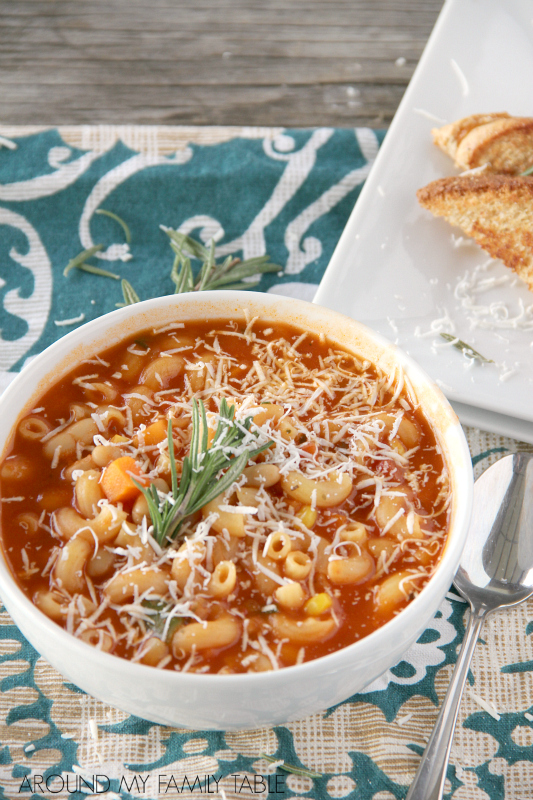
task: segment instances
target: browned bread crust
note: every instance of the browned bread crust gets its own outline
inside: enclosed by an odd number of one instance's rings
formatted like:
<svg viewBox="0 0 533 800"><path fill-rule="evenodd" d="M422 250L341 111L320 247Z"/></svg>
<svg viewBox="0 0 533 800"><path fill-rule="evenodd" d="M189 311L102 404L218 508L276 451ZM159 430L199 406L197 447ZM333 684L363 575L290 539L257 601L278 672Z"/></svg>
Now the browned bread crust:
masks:
<svg viewBox="0 0 533 800"><path fill-rule="evenodd" d="M455 161L456 152L459 145L463 139L470 131L479 126L484 125L500 118L509 118L509 114L505 112L488 114L477 114L466 117L441 127L432 129L431 133L435 144Z"/></svg>
<svg viewBox="0 0 533 800"><path fill-rule="evenodd" d="M434 142L445 152L453 158L457 167L466 170L485 166L487 172L515 175L519 175L533 165L533 118L511 117L505 113L488 115L473 115L446 126L432 131Z"/></svg>
<svg viewBox="0 0 533 800"><path fill-rule="evenodd" d="M459 227L494 258L499 258L519 275L533 291L533 177L516 177L481 173L472 175L445 178L434 181L418 191L417 196L419 203L435 215L443 217L450 223Z"/></svg>

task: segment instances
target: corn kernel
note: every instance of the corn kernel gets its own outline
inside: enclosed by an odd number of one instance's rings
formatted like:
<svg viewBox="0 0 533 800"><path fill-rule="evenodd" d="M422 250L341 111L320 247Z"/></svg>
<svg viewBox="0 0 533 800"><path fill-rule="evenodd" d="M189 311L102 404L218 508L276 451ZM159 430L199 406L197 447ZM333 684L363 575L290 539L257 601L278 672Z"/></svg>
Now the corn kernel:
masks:
<svg viewBox="0 0 533 800"><path fill-rule="evenodd" d="M304 505L296 515L308 529L312 529L317 519L317 510L312 508L308 505Z"/></svg>
<svg viewBox="0 0 533 800"><path fill-rule="evenodd" d="M318 616L328 610L332 605L332 599L329 594L324 592L322 593L316 594L307 601L304 607L306 613L311 616Z"/></svg>
<svg viewBox="0 0 533 800"><path fill-rule="evenodd" d="M110 441L115 444L117 443L128 442L129 440L127 437L122 435L117 434L112 437Z"/></svg>

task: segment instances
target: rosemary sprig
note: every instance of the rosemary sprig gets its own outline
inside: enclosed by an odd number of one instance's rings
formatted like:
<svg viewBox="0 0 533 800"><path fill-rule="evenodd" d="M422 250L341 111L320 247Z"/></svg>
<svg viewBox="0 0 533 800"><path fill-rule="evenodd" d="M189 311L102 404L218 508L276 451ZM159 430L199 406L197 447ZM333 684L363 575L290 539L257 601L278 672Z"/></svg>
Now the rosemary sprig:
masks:
<svg viewBox="0 0 533 800"><path fill-rule="evenodd" d="M95 266L86 263L86 260L90 258L103 249L103 244L97 244L83 251L69 261L62 274L66 277L72 269L76 269L101 276L119 280L120 276Z"/></svg>
<svg viewBox="0 0 533 800"><path fill-rule="evenodd" d="M235 406L229 406L224 397L220 406L218 425L210 448L208 442L208 428L206 412L203 402L193 398L192 411L192 434L189 454L183 461L181 477L179 481L175 459L171 420L169 420L167 437L172 481L172 497L160 496L153 485L147 488L134 481L146 499L152 523L154 539L162 546L176 540L183 521L230 487L241 474L249 460L270 446L272 441L258 447L253 446L256 434L250 430L252 416L241 423L235 421ZM241 446L249 443L246 448L237 454Z"/></svg>
<svg viewBox="0 0 533 800"><path fill-rule="evenodd" d="M218 262L215 257L215 243L213 239L208 247L190 237L175 230L161 226L170 238L170 244L175 254L170 276L175 286L175 294L187 292L221 289L249 290L256 287L260 281L250 282L244 279L263 273L281 271L282 267L271 262L269 255L243 260L231 255ZM114 273L87 263L87 260L103 249L103 244L98 244L83 251L68 262L63 273L66 277L73 268L104 277L120 280L124 302L114 304L119 308L142 301L129 281ZM105 209L97 209L95 213L105 215L116 221L123 228L127 242L131 243L131 234L128 225L116 214ZM190 258L199 260L201 265L195 277Z"/></svg>
<svg viewBox="0 0 533 800"><path fill-rule="evenodd" d="M440 336L465 355L470 358L479 360L483 363L494 363L494 361L485 357L475 350L470 345L450 334L441 332Z"/></svg>
<svg viewBox="0 0 533 800"><path fill-rule="evenodd" d="M124 232L127 244L131 243L131 233L129 227L125 221L120 217L116 214L107 210L100 208L95 211L96 214L107 216L117 222L122 228Z"/></svg>
<svg viewBox="0 0 533 800"><path fill-rule="evenodd" d="M218 263L215 258L215 243L213 239L208 247L181 232L161 226L170 239L170 245L175 254L175 258L171 272L171 278L175 285L175 293L221 289L233 289L248 290L257 286L260 281L248 282L243 279L262 273L279 271L283 268L271 262L268 255L258 257L242 261L237 257L230 255ZM191 257L197 259L202 263L195 279L191 263Z"/></svg>
<svg viewBox="0 0 533 800"><path fill-rule="evenodd" d="M312 779L321 778L322 774L303 768L291 765L284 762L278 765L278 768L285 771L299 776L311 778ZM277 763L280 759L262 753L260 757L271 763Z"/></svg>

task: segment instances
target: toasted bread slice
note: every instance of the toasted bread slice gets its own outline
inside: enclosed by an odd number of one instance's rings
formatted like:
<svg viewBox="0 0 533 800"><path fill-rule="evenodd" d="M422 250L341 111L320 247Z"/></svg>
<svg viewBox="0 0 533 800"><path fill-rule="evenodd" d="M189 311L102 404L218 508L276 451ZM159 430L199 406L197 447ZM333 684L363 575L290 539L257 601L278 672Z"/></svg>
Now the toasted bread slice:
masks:
<svg viewBox="0 0 533 800"><path fill-rule="evenodd" d="M455 158L457 165L466 169L474 168L487 164L488 171L500 174L519 175L533 165L533 118L511 118L497 120L477 127L472 130L463 138L458 147Z"/></svg>
<svg viewBox="0 0 533 800"><path fill-rule="evenodd" d="M501 174L520 175L533 165L533 118L511 117L505 114L473 115L443 128L433 130L434 142L453 158L457 167L466 170L485 166L487 172Z"/></svg>
<svg viewBox="0 0 533 800"><path fill-rule="evenodd" d="M533 177L478 174L439 179L418 190L417 197L421 205L437 216L443 217L450 223L459 227L493 257L501 259L506 266L514 270L528 285L533 292Z"/></svg>
<svg viewBox="0 0 533 800"><path fill-rule="evenodd" d="M455 161L457 149L464 137L473 129L502 118L509 118L510 115L505 112L500 113L484 114L476 114L459 120L441 127L432 129L431 133L435 144Z"/></svg>

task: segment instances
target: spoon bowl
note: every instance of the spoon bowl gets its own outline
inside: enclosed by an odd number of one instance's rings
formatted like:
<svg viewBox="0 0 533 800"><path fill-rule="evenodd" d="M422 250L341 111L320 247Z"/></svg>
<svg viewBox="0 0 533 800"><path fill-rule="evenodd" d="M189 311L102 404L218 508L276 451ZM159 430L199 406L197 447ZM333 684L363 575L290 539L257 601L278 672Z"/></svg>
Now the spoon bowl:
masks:
<svg viewBox="0 0 533 800"><path fill-rule="evenodd" d="M504 457L482 474L475 484L471 528L454 584L465 599L470 603L471 611L462 646L452 678L438 718L406 800L438 800L442 798L447 767L459 706L475 645L485 618L494 611L517 605L533 594L533 454L520 453Z"/></svg>
<svg viewBox="0 0 533 800"><path fill-rule="evenodd" d="M530 595L533 585L533 458L531 454L521 453L504 457L482 474L475 484L473 514L467 542L454 583L464 597L472 603L493 610L520 603Z"/></svg>

